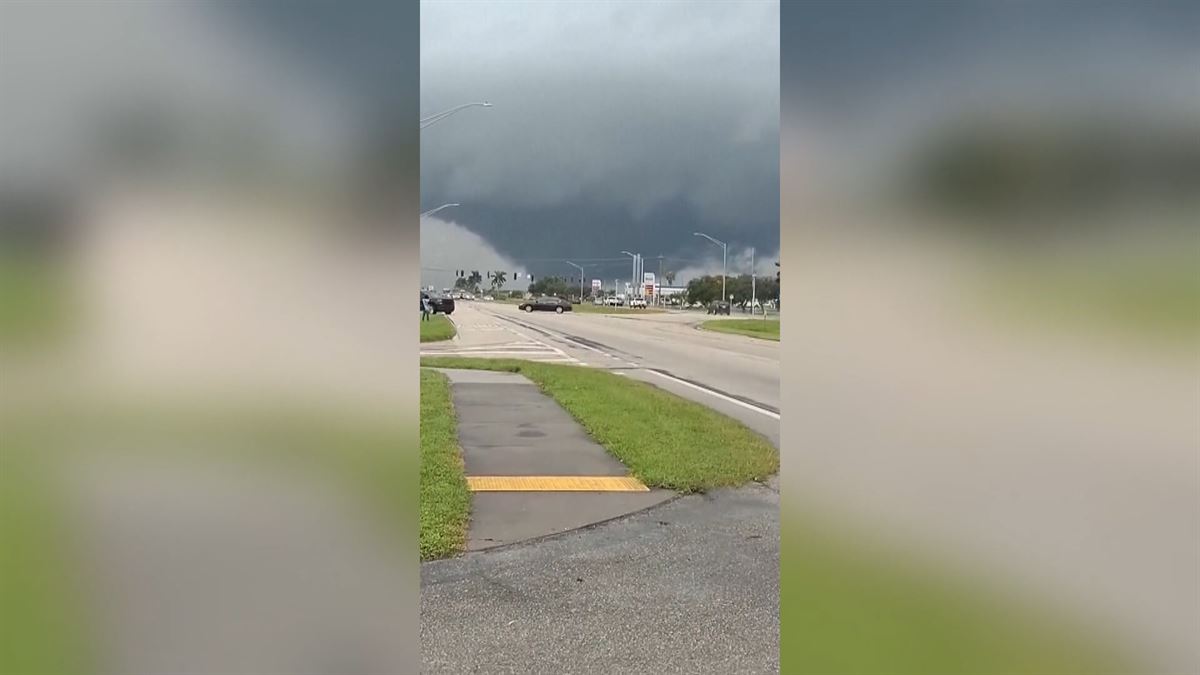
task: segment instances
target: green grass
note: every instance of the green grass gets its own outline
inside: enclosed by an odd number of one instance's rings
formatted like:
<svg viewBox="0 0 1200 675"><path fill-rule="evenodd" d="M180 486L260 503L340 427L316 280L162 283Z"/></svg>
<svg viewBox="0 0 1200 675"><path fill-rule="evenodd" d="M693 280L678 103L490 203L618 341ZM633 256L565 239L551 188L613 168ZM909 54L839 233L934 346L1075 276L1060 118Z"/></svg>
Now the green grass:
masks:
<svg viewBox="0 0 1200 675"><path fill-rule="evenodd" d="M1077 259L1031 260L1024 263L1003 265L982 279L982 295L989 311L1003 310L1004 314L1019 321L1060 329L1071 329L1144 342L1191 345L1200 337L1200 258L1193 240L1180 243L1178 250L1160 252L1152 256L1078 255Z"/></svg>
<svg viewBox="0 0 1200 675"><path fill-rule="evenodd" d="M39 675L86 672L91 648L86 643L76 600L78 595L68 563L73 558L66 543L64 516L57 508L58 501L49 489L45 464L36 460L27 448L17 448L10 437L0 449L0 673Z"/></svg>
<svg viewBox="0 0 1200 675"><path fill-rule="evenodd" d="M412 515L417 507L417 422L349 411L287 407L254 409L171 404L130 406L125 402L58 400L0 411L0 533L0 674L49 675L90 672L97 626L88 624L89 608L76 582L87 569L70 544L80 539L62 510L62 495L55 489L54 468L70 463L77 448L153 456L157 461L176 453L181 461L202 452L218 460L260 465L268 474L280 467L306 469L362 498L397 546L414 540Z"/></svg>
<svg viewBox="0 0 1200 675"><path fill-rule="evenodd" d="M59 263L47 261L29 260L10 253L1 253L0 258L0 347L24 349L43 344L64 334L71 314L69 284Z"/></svg>
<svg viewBox="0 0 1200 675"><path fill-rule="evenodd" d="M658 313L664 313L665 310L652 307L637 309L627 307L599 306L593 304L589 302L573 305L572 311L583 313L610 314L635 314Z"/></svg>
<svg viewBox="0 0 1200 675"><path fill-rule="evenodd" d="M779 452L764 438L738 422L708 408L642 382L597 369L505 359L430 357L421 360L424 366L510 371L525 375L567 410L595 439L628 467L631 473L647 485L685 492L696 492L763 479L778 472Z"/></svg>
<svg viewBox="0 0 1200 675"><path fill-rule="evenodd" d="M778 341L780 337L780 322L776 320L764 319L731 319L709 320L702 323L701 327L706 330L743 335L768 340Z"/></svg>
<svg viewBox="0 0 1200 675"><path fill-rule="evenodd" d="M427 320L420 320L420 340L422 343L448 340L454 337L456 333L455 325L444 314L434 314Z"/></svg>
<svg viewBox="0 0 1200 675"><path fill-rule="evenodd" d="M1086 636L1061 618L965 578L933 573L928 566L890 551L875 550L859 541L851 542L846 532L810 526L801 516L787 515L781 543L781 672L839 675L1083 675L1141 672L1096 635Z"/></svg>
<svg viewBox="0 0 1200 675"><path fill-rule="evenodd" d="M420 451L421 455L419 499L420 511L419 547L422 560L444 557L462 550L469 518L470 496L464 475L463 464L458 444L456 421L450 394L450 386L445 376L435 371L422 369L420 375Z"/></svg>

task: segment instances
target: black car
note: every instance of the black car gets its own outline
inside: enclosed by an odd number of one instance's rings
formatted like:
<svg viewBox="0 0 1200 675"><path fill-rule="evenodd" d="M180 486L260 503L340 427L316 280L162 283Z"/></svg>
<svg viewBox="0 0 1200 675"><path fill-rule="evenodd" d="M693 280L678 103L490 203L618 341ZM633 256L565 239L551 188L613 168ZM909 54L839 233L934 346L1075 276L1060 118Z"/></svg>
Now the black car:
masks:
<svg viewBox="0 0 1200 675"><path fill-rule="evenodd" d="M519 305L519 309L527 312L540 311L553 311L560 314L566 311L571 311L572 307L568 301L553 297L545 296L534 299L525 301Z"/></svg>
<svg viewBox="0 0 1200 675"><path fill-rule="evenodd" d="M455 303L453 299L449 297L436 296L432 296L428 293L422 292L420 298L429 300L431 305L432 313L436 314L440 313L448 315L452 314L455 309Z"/></svg>
<svg viewBox="0 0 1200 675"><path fill-rule="evenodd" d="M730 315L730 305L728 302L720 301L712 302L708 307L708 314L713 315Z"/></svg>

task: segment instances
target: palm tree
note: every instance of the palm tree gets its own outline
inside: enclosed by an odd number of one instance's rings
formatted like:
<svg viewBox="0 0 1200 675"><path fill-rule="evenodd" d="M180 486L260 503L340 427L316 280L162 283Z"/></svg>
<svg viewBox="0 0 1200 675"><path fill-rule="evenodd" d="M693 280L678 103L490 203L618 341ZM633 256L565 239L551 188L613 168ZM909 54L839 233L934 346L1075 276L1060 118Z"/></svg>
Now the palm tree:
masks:
<svg viewBox="0 0 1200 675"><path fill-rule="evenodd" d="M489 274L489 278L491 279L491 286L493 291L497 290L505 284L507 280L507 273L504 271L496 271Z"/></svg>
<svg viewBox="0 0 1200 675"><path fill-rule="evenodd" d="M467 279L468 284L478 292L479 284L482 282L483 278L479 271L472 271Z"/></svg>

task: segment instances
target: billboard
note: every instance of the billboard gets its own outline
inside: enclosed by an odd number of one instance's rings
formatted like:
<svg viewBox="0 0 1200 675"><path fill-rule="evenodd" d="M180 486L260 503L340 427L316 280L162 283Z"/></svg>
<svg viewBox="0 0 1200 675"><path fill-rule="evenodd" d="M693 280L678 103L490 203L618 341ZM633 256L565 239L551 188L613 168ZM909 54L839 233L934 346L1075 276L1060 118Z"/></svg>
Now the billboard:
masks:
<svg viewBox="0 0 1200 675"><path fill-rule="evenodd" d="M645 272L643 275L643 284L654 285L655 283L655 274L651 272Z"/></svg>
<svg viewBox="0 0 1200 675"><path fill-rule="evenodd" d="M599 279L591 279L591 286L594 291L600 291L602 287L602 281Z"/></svg>

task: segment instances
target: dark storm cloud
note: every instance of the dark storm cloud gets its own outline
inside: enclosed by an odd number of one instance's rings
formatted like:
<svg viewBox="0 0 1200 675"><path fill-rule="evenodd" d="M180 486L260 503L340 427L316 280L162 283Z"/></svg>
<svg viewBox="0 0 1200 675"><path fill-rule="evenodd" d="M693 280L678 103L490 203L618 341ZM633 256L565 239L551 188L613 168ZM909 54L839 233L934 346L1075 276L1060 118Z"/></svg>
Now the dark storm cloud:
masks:
<svg viewBox="0 0 1200 675"><path fill-rule="evenodd" d="M667 3L429 2L422 4L422 112L425 116L464 102L488 100L494 108L467 110L422 131L422 194L424 203L461 202L453 218L504 251L532 258L560 256L620 257L619 249L639 250L646 255L712 255L691 233L696 229L774 252L778 245L778 4L774 2L675 2Z"/></svg>

